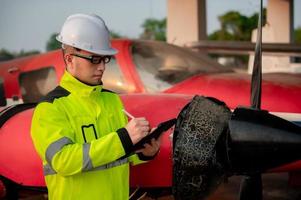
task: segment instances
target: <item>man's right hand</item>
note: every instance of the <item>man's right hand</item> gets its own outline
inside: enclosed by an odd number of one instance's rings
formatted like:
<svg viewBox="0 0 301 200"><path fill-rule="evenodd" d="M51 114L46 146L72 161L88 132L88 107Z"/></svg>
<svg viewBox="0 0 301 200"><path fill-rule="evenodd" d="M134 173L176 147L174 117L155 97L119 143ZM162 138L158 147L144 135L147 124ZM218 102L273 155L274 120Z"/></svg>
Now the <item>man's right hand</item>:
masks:
<svg viewBox="0 0 301 200"><path fill-rule="evenodd" d="M125 127L128 132L129 135L134 145L138 142L144 137L149 134L150 129L149 122L144 118L133 118Z"/></svg>

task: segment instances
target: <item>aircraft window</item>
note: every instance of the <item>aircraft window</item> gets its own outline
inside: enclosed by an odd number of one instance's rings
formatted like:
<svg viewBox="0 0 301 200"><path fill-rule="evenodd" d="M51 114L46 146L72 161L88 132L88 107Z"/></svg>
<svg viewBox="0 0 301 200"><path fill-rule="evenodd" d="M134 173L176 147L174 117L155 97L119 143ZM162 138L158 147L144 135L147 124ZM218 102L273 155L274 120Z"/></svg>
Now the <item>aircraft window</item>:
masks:
<svg viewBox="0 0 301 200"><path fill-rule="evenodd" d="M3 79L1 77L0 80L0 106L6 106L7 103L6 100L4 89L3 83Z"/></svg>
<svg viewBox="0 0 301 200"><path fill-rule="evenodd" d="M44 68L32 71L21 73L19 77L19 81L21 92L22 97L24 103L33 102L37 102L44 96L58 85L57 77L55 71L56 70L52 67L46 67L48 68Z"/></svg>
<svg viewBox="0 0 301 200"><path fill-rule="evenodd" d="M162 42L150 41L134 41L131 50L134 62L136 64L137 70L148 92L156 92L161 91L170 87L170 86L180 82L196 74L203 73L212 73L223 72L228 71L219 64L212 60L208 57L197 53L185 48L179 47Z"/></svg>
<svg viewBox="0 0 301 200"><path fill-rule="evenodd" d="M121 71L118 64L117 63L115 58L113 56L111 60L107 65L106 63L106 68L102 79L104 86L105 89L108 89L113 91L117 93L127 93L131 91L131 87L127 84Z"/></svg>

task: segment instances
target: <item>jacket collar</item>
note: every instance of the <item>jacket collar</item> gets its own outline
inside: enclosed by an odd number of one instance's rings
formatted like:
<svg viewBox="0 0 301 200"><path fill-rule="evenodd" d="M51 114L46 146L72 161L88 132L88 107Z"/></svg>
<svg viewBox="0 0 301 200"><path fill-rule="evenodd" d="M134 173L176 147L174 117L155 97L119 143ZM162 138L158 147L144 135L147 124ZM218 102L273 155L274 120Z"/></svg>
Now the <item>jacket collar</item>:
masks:
<svg viewBox="0 0 301 200"><path fill-rule="evenodd" d="M60 85L71 93L76 94L82 96L90 96L93 91L96 91L101 92L102 88L102 85L91 86L84 83L80 81L74 77L67 71L65 70L64 74L61 80Z"/></svg>

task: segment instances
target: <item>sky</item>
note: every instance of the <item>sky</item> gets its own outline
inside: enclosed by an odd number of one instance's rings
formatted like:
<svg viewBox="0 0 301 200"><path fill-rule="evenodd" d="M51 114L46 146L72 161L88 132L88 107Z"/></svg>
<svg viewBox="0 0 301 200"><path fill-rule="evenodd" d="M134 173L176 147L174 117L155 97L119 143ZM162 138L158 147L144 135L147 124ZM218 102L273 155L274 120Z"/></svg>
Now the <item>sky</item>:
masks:
<svg viewBox="0 0 301 200"><path fill-rule="evenodd" d="M167 13L167 0L0 0L0 49L4 48L8 50L17 52L21 50L34 50L45 51L47 41L53 33L58 33L67 16L76 13L95 13L102 17L105 21L109 29L130 38L138 38L143 30L141 26L146 18L151 18L162 19L166 17ZM243 14L248 16L258 11L259 5L259 1L251 0L207 0L207 32L210 33L220 28L219 27L218 16L230 10L236 10ZM301 8L301 4L300 0L295 0L295 6L294 27L301 26L301 12L297 13ZM264 0L265 5L267 0Z"/></svg>

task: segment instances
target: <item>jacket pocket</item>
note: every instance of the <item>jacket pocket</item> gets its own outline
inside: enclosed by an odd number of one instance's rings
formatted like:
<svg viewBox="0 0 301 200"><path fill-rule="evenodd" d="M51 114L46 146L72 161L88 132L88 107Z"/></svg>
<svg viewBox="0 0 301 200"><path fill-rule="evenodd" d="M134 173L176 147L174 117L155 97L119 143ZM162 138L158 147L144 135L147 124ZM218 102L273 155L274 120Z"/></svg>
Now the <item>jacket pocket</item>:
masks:
<svg viewBox="0 0 301 200"><path fill-rule="evenodd" d="M93 140L96 139L97 139L97 135L96 131L95 126L94 124L91 124L87 125L82 125L81 127L81 131L83 136L84 142L88 142Z"/></svg>
<svg viewBox="0 0 301 200"><path fill-rule="evenodd" d="M98 138L97 129L95 121L91 117L77 116L79 117L75 117L75 121L76 137L79 140L77 141L82 141L82 143L87 143L94 140Z"/></svg>

